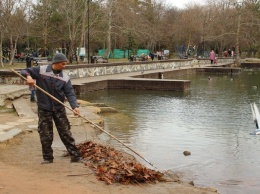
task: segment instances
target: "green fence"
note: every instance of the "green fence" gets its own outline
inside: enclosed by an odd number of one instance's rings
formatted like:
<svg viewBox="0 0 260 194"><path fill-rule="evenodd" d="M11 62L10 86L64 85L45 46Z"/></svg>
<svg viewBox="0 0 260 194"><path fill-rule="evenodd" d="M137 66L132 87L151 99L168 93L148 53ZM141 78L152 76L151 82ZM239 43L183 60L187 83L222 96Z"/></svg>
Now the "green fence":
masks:
<svg viewBox="0 0 260 194"><path fill-rule="evenodd" d="M104 56L104 54L106 50L107 49L101 49L99 50L98 51L98 56ZM110 51L108 55L108 58L113 58L113 54L112 56Z"/></svg>
<svg viewBox="0 0 260 194"><path fill-rule="evenodd" d="M147 49L139 49L137 52L137 56L141 56L141 54L148 55L149 55L150 51Z"/></svg>
<svg viewBox="0 0 260 194"><path fill-rule="evenodd" d="M99 51L98 49L98 54L99 56L103 56L106 50L107 49L100 49Z"/></svg>
<svg viewBox="0 0 260 194"><path fill-rule="evenodd" d="M113 58L118 59L125 58L125 54L124 50L116 49L114 49L113 54Z"/></svg>
<svg viewBox="0 0 260 194"><path fill-rule="evenodd" d="M129 56L134 55L133 51L131 50L125 50L125 58L129 58Z"/></svg>
<svg viewBox="0 0 260 194"><path fill-rule="evenodd" d="M129 55L134 55L133 51L132 50L128 50L114 49L112 54L110 53L108 58L113 58L118 59L125 58L129 58ZM137 55L140 56L141 56L142 53L144 53L144 55L149 55L150 51L147 49L140 49L137 51ZM104 54L106 50L107 49L102 49L98 50L98 55L100 56L104 56Z"/></svg>

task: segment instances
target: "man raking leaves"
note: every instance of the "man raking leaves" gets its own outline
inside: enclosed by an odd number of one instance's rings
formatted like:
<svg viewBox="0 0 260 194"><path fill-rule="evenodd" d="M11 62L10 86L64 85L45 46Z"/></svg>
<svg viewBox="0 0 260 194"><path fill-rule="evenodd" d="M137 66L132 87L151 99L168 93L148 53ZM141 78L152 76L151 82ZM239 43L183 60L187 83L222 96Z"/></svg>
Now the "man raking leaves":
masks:
<svg viewBox="0 0 260 194"><path fill-rule="evenodd" d="M42 147L43 160L42 164L52 163L54 158L53 155L52 143L53 141L53 119L59 134L60 138L65 146L71 157L71 162L80 162L82 159L82 155L79 149L76 147L74 137L73 139L70 129L70 125L66 113L65 107L61 104L55 100L51 98L41 91L37 90L36 92L38 109L38 115L39 119L38 124L38 130ZM52 64L42 66L38 66L21 70L21 74L27 79L27 83L32 86L34 85L36 79L37 86L43 89L63 103L66 97L75 115L79 115L79 110L76 98L70 79L68 75L62 71L67 63L67 59L65 55L61 53L58 53L53 56Z"/></svg>

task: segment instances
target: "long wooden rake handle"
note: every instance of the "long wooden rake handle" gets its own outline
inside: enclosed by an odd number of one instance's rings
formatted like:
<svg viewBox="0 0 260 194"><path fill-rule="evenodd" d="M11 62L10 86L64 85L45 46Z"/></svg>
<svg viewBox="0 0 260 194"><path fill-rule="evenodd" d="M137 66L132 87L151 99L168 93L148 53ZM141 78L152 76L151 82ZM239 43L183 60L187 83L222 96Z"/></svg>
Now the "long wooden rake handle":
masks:
<svg viewBox="0 0 260 194"><path fill-rule="evenodd" d="M138 156L144 160L152 166L157 169L157 167L156 167L150 162L134 150L121 141L117 138L108 132L103 129L103 128L96 124L92 121L79 114L77 115L93 125L97 128L111 137L121 144L123 145L134 153ZM52 99L56 101L74 113L73 109L68 106L50 94L44 90L40 87L36 85L35 86L36 88L48 96ZM27 81L27 79L19 73L11 69L13 73L14 73L26 81Z"/></svg>

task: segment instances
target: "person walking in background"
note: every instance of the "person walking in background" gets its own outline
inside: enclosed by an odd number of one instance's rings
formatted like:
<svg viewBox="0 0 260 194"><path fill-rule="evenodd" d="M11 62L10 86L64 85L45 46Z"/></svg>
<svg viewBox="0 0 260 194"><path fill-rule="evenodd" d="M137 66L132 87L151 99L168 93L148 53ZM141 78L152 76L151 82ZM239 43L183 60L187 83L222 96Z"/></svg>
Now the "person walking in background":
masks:
<svg viewBox="0 0 260 194"><path fill-rule="evenodd" d="M154 55L151 51L149 55L152 61L154 60Z"/></svg>
<svg viewBox="0 0 260 194"><path fill-rule="evenodd" d="M214 60L214 64L217 65L218 61L217 57L215 57Z"/></svg>
<svg viewBox="0 0 260 194"><path fill-rule="evenodd" d="M36 90L37 101L38 109L38 115L39 119L38 124L38 130L42 147L43 160L42 164L46 164L53 163L53 151L52 147L53 137L53 119L59 134L60 138L65 146L71 157L71 162L81 162L82 158L82 155L79 149L76 147L74 137L73 139L70 129L70 125L66 113L65 107L61 104L51 98L40 90ZM65 55L61 53L58 53L53 57L52 64L42 66L38 66L21 70L21 74L27 77L27 83L32 86L35 84L35 80L38 87L43 88L45 91L53 96L63 103L66 97L75 115L79 115L79 108L73 88L69 77L66 73L62 71L67 63L67 59Z"/></svg>
<svg viewBox="0 0 260 194"><path fill-rule="evenodd" d="M213 49L209 54L209 58L211 62L211 66L212 65L216 56L215 52L214 51Z"/></svg>
<svg viewBox="0 0 260 194"><path fill-rule="evenodd" d="M231 57L232 53L231 49L229 49L228 52L228 56Z"/></svg>
<svg viewBox="0 0 260 194"><path fill-rule="evenodd" d="M33 57L29 54L28 53L25 59L26 61L26 66L27 68L32 67L32 65Z"/></svg>
<svg viewBox="0 0 260 194"><path fill-rule="evenodd" d="M225 56L223 57L228 57L228 51L226 49L223 54Z"/></svg>
<svg viewBox="0 0 260 194"><path fill-rule="evenodd" d="M35 96L36 88L34 84L33 86L29 86L29 90L31 91L30 101L32 102L36 102Z"/></svg>
<svg viewBox="0 0 260 194"><path fill-rule="evenodd" d="M146 57L143 52L140 56L141 57L141 61L145 61L146 59Z"/></svg>

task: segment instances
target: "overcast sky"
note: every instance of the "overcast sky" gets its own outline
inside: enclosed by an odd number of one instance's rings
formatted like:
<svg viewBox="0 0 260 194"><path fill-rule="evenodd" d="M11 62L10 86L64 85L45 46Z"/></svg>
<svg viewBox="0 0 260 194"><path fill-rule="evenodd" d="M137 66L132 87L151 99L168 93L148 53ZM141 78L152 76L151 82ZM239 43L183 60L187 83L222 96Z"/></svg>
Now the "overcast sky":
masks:
<svg viewBox="0 0 260 194"><path fill-rule="evenodd" d="M189 3L197 3L203 5L205 1L206 0L166 0L166 2L176 7L181 8L179 9L185 8L185 5Z"/></svg>

